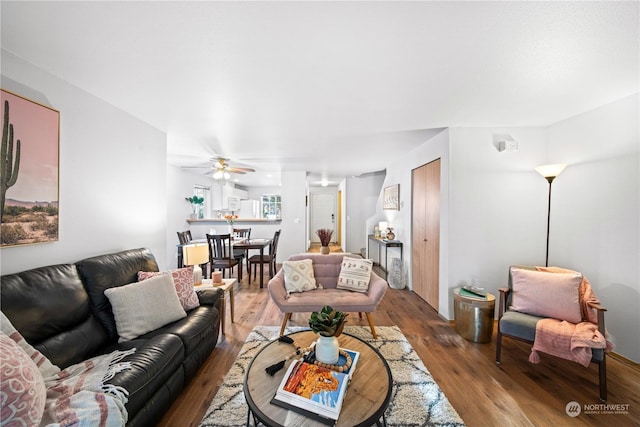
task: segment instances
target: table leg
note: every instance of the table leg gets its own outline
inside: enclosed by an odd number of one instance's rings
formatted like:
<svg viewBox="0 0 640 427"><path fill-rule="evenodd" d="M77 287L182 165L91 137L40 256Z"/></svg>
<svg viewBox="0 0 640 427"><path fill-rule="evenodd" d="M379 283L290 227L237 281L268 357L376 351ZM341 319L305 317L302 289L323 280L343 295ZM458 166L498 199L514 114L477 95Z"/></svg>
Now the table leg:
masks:
<svg viewBox="0 0 640 427"><path fill-rule="evenodd" d="M260 262L260 288L263 288L264 266L264 263L262 262ZM260 260L262 261L263 259L264 251L264 247L261 247L260 252Z"/></svg>
<svg viewBox="0 0 640 427"><path fill-rule="evenodd" d="M225 292L223 292L223 294L221 298L221 327L222 335L226 334L225 333L225 327L226 307L225 296Z"/></svg>
<svg viewBox="0 0 640 427"><path fill-rule="evenodd" d="M234 286L231 286L229 291L230 295L229 294L230 304L230 311L231 323L234 323Z"/></svg>

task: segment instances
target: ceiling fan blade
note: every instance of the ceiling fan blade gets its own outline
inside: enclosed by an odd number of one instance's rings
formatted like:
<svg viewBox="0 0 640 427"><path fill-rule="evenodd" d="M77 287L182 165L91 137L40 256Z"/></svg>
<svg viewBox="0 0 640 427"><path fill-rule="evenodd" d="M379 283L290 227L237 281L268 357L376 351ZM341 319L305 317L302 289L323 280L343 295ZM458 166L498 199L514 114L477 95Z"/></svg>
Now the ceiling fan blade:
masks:
<svg viewBox="0 0 640 427"><path fill-rule="evenodd" d="M255 169L251 168L239 167L227 167L226 170L231 173L240 173L255 172Z"/></svg>

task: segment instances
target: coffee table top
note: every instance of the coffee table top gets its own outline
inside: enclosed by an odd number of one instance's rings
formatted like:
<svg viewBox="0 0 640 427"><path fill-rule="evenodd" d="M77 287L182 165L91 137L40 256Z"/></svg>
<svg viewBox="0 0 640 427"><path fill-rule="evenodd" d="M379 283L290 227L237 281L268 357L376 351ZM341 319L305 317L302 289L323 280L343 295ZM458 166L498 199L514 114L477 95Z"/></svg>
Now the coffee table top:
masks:
<svg viewBox="0 0 640 427"><path fill-rule="evenodd" d="M367 343L356 337L343 333L338 338L340 347L351 349L361 353L344 401L336 426L367 426L373 424L381 418L390 400L393 380L390 369L386 361L378 351ZM272 377L265 372L265 368L282 360L296 350L293 345L275 340L261 349L250 363L245 374L244 393L250 409L256 418L268 426L300 425L309 426L322 426L325 425L296 412L285 409L270 403L285 373L289 363ZM312 342L317 340L317 335L310 330L289 334L301 348L309 346Z"/></svg>

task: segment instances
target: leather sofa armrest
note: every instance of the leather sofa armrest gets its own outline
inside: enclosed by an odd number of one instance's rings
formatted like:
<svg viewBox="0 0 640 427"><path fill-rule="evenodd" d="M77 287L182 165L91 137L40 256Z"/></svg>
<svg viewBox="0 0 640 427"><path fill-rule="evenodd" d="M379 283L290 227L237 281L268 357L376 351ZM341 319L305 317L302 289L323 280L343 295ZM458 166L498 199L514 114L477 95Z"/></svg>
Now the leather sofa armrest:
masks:
<svg viewBox="0 0 640 427"><path fill-rule="evenodd" d="M222 289L218 288L209 288L205 289L196 289L196 293L198 297L199 301L201 305L209 305L213 306L218 305L223 293Z"/></svg>

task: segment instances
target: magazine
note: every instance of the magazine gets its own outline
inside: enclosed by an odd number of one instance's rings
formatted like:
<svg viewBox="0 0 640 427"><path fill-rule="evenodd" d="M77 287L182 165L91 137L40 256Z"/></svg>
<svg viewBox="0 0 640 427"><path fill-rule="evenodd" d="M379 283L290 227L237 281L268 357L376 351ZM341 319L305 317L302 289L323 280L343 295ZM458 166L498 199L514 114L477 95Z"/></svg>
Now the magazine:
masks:
<svg viewBox="0 0 640 427"><path fill-rule="evenodd" d="M292 410L329 425L333 425L338 418L346 392L348 384L352 376L359 357L359 352L343 349L350 354L352 361L351 367L346 371L341 373L300 360L294 360L287 370L271 402L276 405ZM337 365L346 363L346 359L342 354Z"/></svg>

